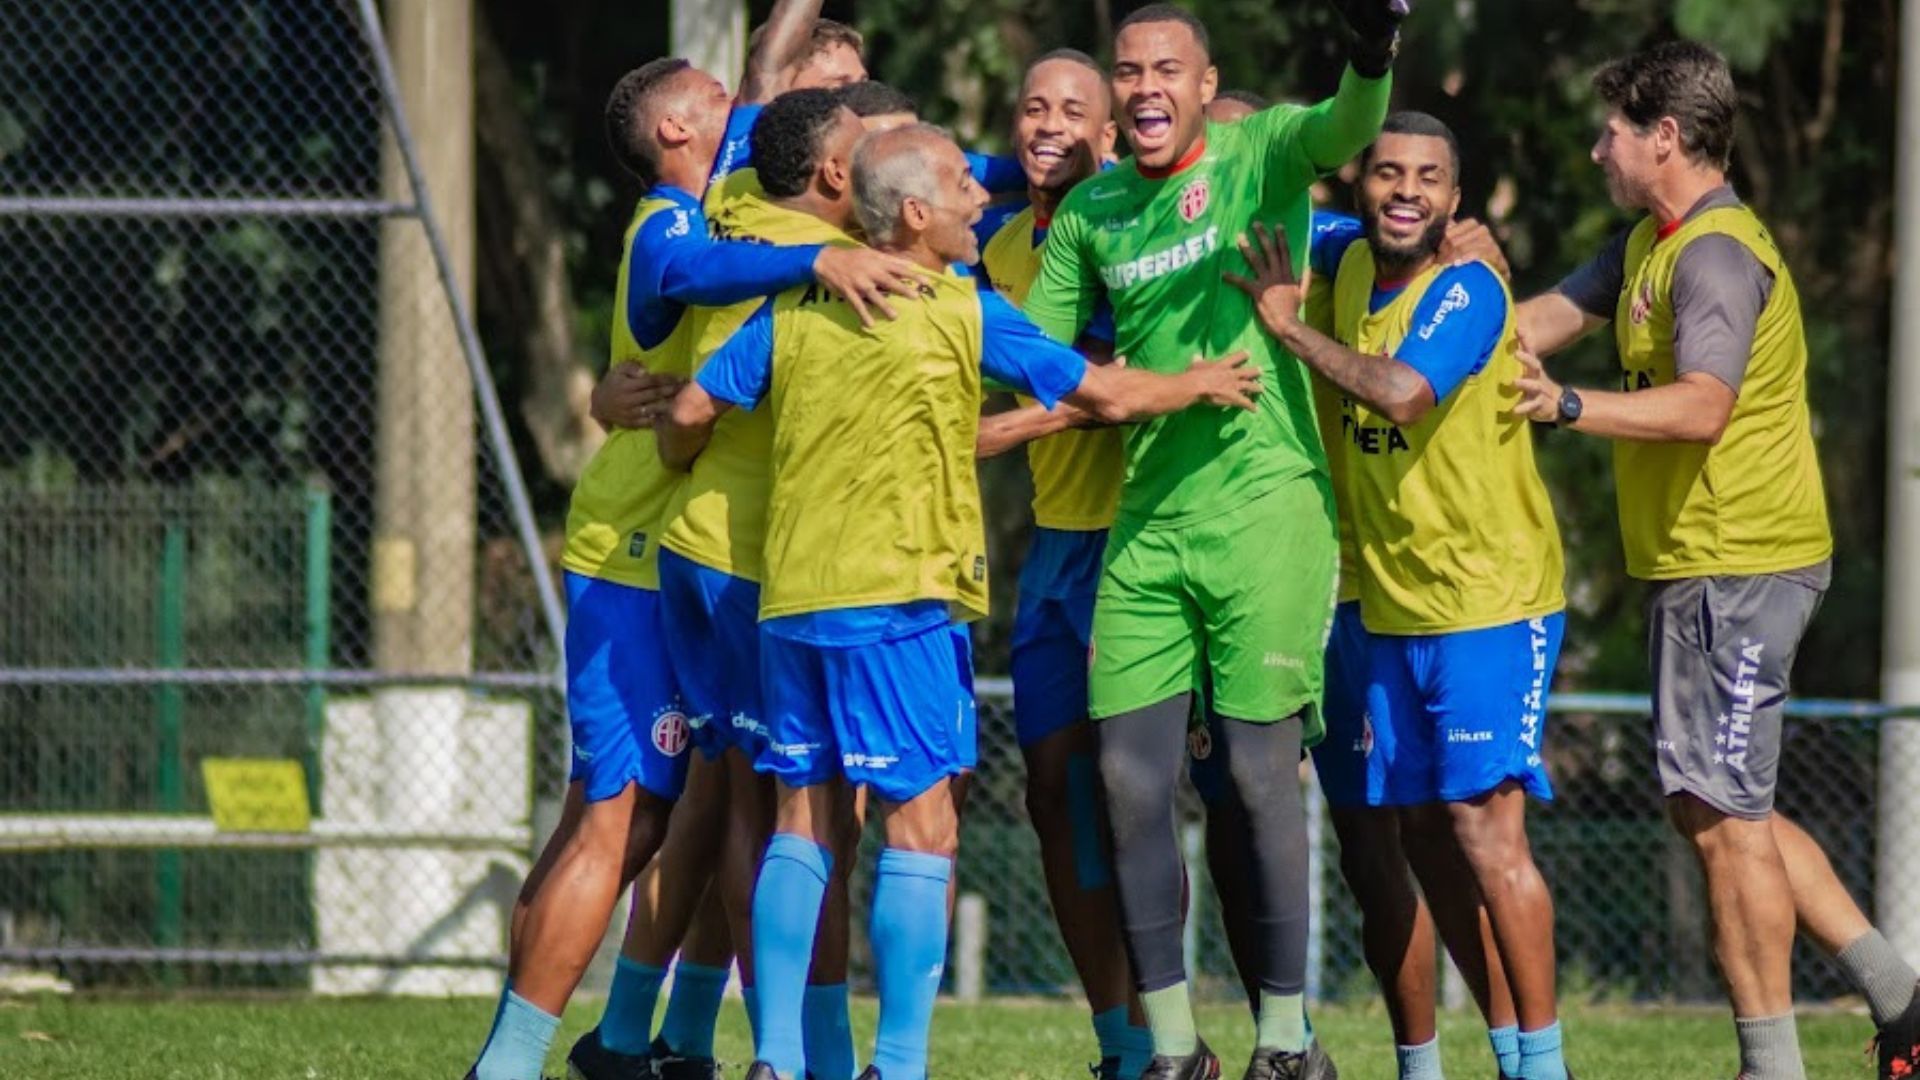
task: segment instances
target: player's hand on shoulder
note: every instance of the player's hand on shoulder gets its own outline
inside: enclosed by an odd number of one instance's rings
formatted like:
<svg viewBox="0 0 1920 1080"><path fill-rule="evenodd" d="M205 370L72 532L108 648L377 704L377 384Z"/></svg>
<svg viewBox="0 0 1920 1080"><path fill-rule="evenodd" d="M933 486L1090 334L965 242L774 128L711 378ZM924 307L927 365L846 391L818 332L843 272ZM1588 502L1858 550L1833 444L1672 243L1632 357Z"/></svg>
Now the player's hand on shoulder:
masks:
<svg viewBox="0 0 1920 1080"><path fill-rule="evenodd" d="M1245 292L1253 300L1256 313L1269 333L1279 338L1297 320L1308 282L1294 273L1284 227L1276 227L1271 233L1261 223L1253 223L1249 234L1239 238L1238 246L1252 273L1252 278L1232 273L1225 274L1223 279Z"/></svg>
<svg viewBox="0 0 1920 1080"><path fill-rule="evenodd" d="M824 286L848 301L865 327L873 324L873 310L890 320L897 316L886 296L919 297L932 274L927 269L905 259L863 247L851 248L828 246L818 255L813 268L816 279Z"/></svg>
<svg viewBox="0 0 1920 1080"><path fill-rule="evenodd" d="M1561 386L1545 373L1540 359L1523 344L1517 347L1517 356L1522 372L1513 385L1519 396L1513 412L1519 417L1539 423L1552 424L1558 422Z"/></svg>
<svg viewBox="0 0 1920 1080"><path fill-rule="evenodd" d="M1511 281L1511 269L1505 254L1493 232L1484 222L1473 218L1458 218L1450 223L1441 246L1439 259L1456 267L1476 260L1486 262L1501 278Z"/></svg>
<svg viewBox="0 0 1920 1080"><path fill-rule="evenodd" d="M671 375L651 373L639 363L620 363L612 366L594 388L590 402L590 414L605 430L650 428L670 405L686 380Z"/></svg>
<svg viewBox="0 0 1920 1080"><path fill-rule="evenodd" d="M1220 407L1238 408L1251 411L1256 407L1255 399L1262 390L1261 371L1245 351L1239 351L1217 360L1210 361L1196 356L1190 365L1188 375L1196 381L1200 399L1203 403Z"/></svg>

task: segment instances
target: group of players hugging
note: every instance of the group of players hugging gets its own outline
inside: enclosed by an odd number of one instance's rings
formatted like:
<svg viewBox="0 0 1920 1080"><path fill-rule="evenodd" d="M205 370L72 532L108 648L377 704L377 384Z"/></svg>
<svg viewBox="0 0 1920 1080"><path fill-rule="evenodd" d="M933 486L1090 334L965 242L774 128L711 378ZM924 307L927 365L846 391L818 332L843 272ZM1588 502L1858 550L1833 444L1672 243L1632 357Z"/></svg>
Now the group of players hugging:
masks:
<svg viewBox="0 0 1920 1080"><path fill-rule="evenodd" d="M1256 1030L1247 1080L1336 1077L1305 1011L1309 864L1300 767L1311 754L1406 1080L1442 1077L1435 1013L1436 939L1472 988L1501 1078L1565 1080L1550 893L1527 844L1526 804L1551 798L1545 704L1566 626L1563 549L1534 454L1548 427L1610 440L1627 572L1646 581L1654 759L1673 826L1699 856L1746 1079L1803 1078L1789 974L1797 929L1837 959L1872 1008L1882 1077L1907 1077L1920 1053L1914 971L1860 913L1813 839L1773 808L1792 658L1831 578L1832 545L1807 402L1807 348L1793 276L1767 230L1727 182L1738 101L1725 60L1698 43L1662 43L1603 67L1592 84L1605 118L1591 155L1634 224L1547 293L1517 302L1494 234L1459 214L1464 163L1453 131L1430 114L1388 110L1405 0L1337 0L1350 58L1333 96L1308 107L1220 89L1205 25L1180 7L1153 3L1117 24L1110 66L1065 48L1032 61L1014 107L1010 159L967 154L899 91L867 79L860 36L807 0L781 0L752 40L737 92L680 59L653 60L619 80L605 124L615 157L647 186L625 232L609 368L593 404L609 435L573 495L565 556L572 776L564 815L515 906L508 983L471 1078L537 1080L563 1010L630 883L634 909L604 1015L567 1056L581 1080L715 1078L714 1022L736 961L755 1044L747 1080L854 1080L858 1063L848 1019L849 875L868 815L883 834L866 915L880 1013L862 1080L922 1080L948 941L962 810L977 754L969 624L989 606L979 459L1025 447L1035 488L1011 651L1015 719L1049 898L1093 1015L1101 1078L1215 1080L1222 1066L1196 1032L1182 950L1187 872L1176 837L1175 787L1186 770L1208 809L1208 860ZM1617 341L1620 387L1577 390L1550 377L1541 360L1607 324ZM1353 214L1314 205L1317 182L1350 166Z"/></svg>

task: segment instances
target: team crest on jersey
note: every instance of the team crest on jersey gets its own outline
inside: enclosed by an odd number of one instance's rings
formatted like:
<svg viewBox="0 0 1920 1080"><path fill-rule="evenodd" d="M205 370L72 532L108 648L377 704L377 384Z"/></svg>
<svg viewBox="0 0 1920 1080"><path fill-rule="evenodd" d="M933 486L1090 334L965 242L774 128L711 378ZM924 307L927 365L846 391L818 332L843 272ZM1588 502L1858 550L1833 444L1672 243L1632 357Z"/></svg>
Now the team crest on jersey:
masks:
<svg viewBox="0 0 1920 1080"><path fill-rule="evenodd" d="M656 750L668 757L677 757L684 753L690 741L689 726L683 714L676 709L671 709L657 716L651 728L651 740Z"/></svg>
<svg viewBox="0 0 1920 1080"><path fill-rule="evenodd" d="M1210 758L1212 751L1212 739L1210 731L1204 724L1192 728L1189 732L1189 743L1190 755L1194 761L1205 761Z"/></svg>
<svg viewBox="0 0 1920 1080"><path fill-rule="evenodd" d="M1651 281L1645 281L1642 285L1630 308L1630 319L1633 324L1638 325L1645 323L1650 316L1654 301L1654 289Z"/></svg>
<svg viewBox="0 0 1920 1080"><path fill-rule="evenodd" d="M1179 212L1184 221L1192 223L1205 213L1210 203L1210 182L1205 176L1191 181L1180 193L1178 202Z"/></svg>

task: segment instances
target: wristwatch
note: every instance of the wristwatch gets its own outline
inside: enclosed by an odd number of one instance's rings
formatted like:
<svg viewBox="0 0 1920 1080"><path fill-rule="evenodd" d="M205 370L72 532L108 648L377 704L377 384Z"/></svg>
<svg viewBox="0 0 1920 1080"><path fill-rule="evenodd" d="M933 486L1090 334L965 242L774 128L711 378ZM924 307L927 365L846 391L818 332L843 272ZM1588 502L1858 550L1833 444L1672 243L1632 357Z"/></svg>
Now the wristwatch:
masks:
<svg viewBox="0 0 1920 1080"><path fill-rule="evenodd" d="M1577 391L1570 387L1563 387L1557 406L1558 412L1555 426L1565 426L1575 423L1581 418L1583 410L1583 402Z"/></svg>

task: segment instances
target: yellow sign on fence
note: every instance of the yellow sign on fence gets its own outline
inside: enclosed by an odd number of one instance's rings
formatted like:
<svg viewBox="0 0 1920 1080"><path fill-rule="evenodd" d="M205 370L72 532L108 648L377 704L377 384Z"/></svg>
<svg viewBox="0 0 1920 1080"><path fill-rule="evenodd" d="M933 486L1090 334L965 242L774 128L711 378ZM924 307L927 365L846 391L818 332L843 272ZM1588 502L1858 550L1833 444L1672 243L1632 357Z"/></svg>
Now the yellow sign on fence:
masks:
<svg viewBox="0 0 1920 1080"><path fill-rule="evenodd" d="M215 827L222 831L257 832L307 832L311 826L310 805L304 772L299 761L288 759L205 758L201 764Z"/></svg>

